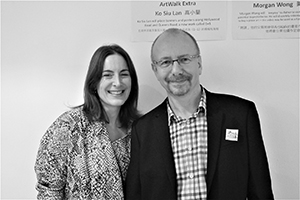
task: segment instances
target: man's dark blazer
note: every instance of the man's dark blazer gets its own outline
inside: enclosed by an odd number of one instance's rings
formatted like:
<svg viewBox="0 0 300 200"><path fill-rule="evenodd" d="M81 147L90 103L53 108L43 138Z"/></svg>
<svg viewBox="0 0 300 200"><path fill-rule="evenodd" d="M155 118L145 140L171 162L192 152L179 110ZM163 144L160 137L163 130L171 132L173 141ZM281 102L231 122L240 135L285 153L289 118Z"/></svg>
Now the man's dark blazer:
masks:
<svg viewBox="0 0 300 200"><path fill-rule="evenodd" d="M208 144L208 159L206 180L207 186L207 199L238 200L247 199L274 199L271 187L271 181L267 158L263 142L258 114L254 103L234 96L212 93L206 90L207 102ZM149 199L154 200L177 200L177 185L175 167L169 132L166 101L164 102L142 117L133 124L132 133L131 161L129 167L125 185L125 200L131 200ZM230 141L226 139L226 129L233 129L238 130L238 141Z"/></svg>

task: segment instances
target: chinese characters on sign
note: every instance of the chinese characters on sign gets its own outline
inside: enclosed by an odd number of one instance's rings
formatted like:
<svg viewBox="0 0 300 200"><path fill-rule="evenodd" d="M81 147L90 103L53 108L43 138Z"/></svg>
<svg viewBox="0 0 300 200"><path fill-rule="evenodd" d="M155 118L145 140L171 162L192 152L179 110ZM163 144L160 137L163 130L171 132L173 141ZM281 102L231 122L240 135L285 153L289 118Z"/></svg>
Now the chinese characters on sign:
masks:
<svg viewBox="0 0 300 200"><path fill-rule="evenodd" d="M263 1L253 2L233 1L233 35L234 39L256 39L279 38L299 38L300 32L300 1L285 1L279 2Z"/></svg>
<svg viewBox="0 0 300 200"><path fill-rule="evenodd" d="M223 40L226 36L226 25L227 3L220 1L208 1L204 2L198 1L132 1L132 41L153 41L159 33L169 28L176 27L190 32L195 36L197 40Z"/></svg>

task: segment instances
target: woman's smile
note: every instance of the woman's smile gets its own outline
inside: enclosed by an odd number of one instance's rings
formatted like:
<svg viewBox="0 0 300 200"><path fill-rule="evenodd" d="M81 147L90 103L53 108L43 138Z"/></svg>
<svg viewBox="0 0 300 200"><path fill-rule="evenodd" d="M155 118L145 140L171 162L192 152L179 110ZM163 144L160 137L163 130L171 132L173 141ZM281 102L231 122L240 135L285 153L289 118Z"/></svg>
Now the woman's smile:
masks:
<svg viewBox="0 0 300 200"><path fill-rule="evenodd" d="M117 96L120 95L124 94L125 90L108 90L108 92L109 94Z"/></svg>

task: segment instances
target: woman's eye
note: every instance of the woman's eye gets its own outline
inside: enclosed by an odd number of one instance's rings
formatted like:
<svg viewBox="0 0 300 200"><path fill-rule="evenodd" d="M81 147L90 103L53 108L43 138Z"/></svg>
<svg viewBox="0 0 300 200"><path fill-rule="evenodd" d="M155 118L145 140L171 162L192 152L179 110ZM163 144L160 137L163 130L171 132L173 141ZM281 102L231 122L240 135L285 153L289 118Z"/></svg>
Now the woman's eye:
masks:
<svg viewBox="0 0 300 200"><path fill-rule="evenodd" d="M109 78L113 76L112 74L105 74L104 72L103 77Z"/></svg>
<svg viewBox="0 0 300 200"><path fill-rule="evenodd" d="M122 73L121 76L123 77L127 77L131 75L128 73Z"/></svg>

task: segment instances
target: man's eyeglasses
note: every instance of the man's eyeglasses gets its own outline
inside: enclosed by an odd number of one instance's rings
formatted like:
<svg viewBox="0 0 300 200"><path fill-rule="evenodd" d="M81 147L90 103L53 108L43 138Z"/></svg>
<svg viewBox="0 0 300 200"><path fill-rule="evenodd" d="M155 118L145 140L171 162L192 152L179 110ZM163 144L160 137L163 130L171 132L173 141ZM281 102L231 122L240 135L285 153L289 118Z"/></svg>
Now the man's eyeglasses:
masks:
<svg viewBox="0 0 300 200"><path fill-rule="evenodd" d="M153 65L154 64L161 68L166 68L174 64L175 61L177 61L179 65L183 66L188 64L194 59L200 57L200 55L198 54L196 55L189 55L180 57L176 59L163 59L159 61L153 61Z"/></svg>

